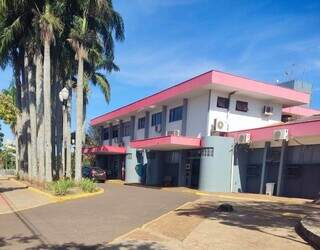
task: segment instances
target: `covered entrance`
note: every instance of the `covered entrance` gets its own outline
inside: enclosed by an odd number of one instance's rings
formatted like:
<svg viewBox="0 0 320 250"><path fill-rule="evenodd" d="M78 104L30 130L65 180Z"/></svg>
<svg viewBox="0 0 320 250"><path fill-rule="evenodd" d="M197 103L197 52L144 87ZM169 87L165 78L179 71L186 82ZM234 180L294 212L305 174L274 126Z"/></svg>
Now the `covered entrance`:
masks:
<svg viewBox="0 0 320 250"><path fill-rule="evenodd" d="M124 180L125 178L125 159L126 149L123 147L103 145L104 146L97 147L85 148L83 151L84 154L95 155L95 157L94 166L105 170L107 174L107 179L120 179Z"/></svg>

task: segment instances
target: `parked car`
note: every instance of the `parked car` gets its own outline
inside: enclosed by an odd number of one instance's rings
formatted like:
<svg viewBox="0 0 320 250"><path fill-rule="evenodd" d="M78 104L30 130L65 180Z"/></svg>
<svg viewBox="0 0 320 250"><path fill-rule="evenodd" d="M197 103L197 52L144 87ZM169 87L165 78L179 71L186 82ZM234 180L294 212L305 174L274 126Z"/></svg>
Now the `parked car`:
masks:
<svg viewBox="0 0 320 250"><path fill-rule="evenodd" d="M85 178L89 178L98 181L105 181L107 177L106 171L98 167L94 167L84 166L82 169L82 177Z"/></svg>

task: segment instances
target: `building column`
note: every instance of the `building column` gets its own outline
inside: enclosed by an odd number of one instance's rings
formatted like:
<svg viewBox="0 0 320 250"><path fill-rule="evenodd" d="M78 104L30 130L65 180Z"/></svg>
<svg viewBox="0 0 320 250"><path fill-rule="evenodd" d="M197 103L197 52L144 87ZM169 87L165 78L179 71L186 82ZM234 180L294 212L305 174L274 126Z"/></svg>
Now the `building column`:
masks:
<svg viewBox="0 0 320 250"><path fill-rule="evenodd" d="M166 126L167 120L166 122L167 118L166 120L167 116L167 106L162 106L162 111L161 126L161 135L164 136L166 135Z"/></svg>
<svg viewBox="0 0 320 250"><path fill-rule="evenodd" d="M111 147L112 143L112 133L113 127L112 123L109 123L109 144Z"/></svg>
<svg viewBox="0 0 320 250"><path fill-rule="evenodd" d="M187 119L188 103L188 99L184 98L186 99L183 99L183 104L182 119L181 134L182 136L186 136L187 128Z"/></svg>
<svg viewBox="0 0 320 250"><path fill-rule="evenodd" d="M285 162L285 153L288 142L285 140L283 140L282 143L280 159L278 175L277 187L277 191L276 195L278 196L282 195L283 176L283 172L285 165L284 160Z"/></svg>
<svg viewBox="0 0 320 250"><path fill-rule="evenodd" d="M130 119L130 139L132 142L135 138L135 116L131 116Z"/></svg>
<svg viewBox="0 0 320 250"><path fill-rule="evenodd" d="M124 132L123 120L120 120L119 122L119 126L118 130L119 128L118 135L118 143L122 143L123 136Z"/></svg>
<svg viewBox="0 0 320 250"><path fill-rule="evenodd" d="M145 139L149 138L149 134L150 120L150 113L151 112L147 111L145 113L145 126L144 133L145 131L144 137Z"/></svg>
<svg viewBox="0 0 320 250"><path fill-rule="evenodd" d="M262 167L261 174L260 185L260 189L259 193L262 194L263 194L263 192L265 184L265 180L266 166L267 157L268 151L270 147L270 142L265 142L265 145L263 153Z"/></svg>

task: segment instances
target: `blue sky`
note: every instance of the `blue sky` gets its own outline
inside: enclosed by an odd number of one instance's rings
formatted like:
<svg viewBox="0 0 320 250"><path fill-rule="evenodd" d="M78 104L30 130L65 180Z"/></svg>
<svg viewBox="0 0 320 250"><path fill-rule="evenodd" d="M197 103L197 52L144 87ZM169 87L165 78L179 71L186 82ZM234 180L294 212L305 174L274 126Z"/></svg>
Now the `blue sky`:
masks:
<svg viewBox="0 0 320 250"><path fill-rule="evenodd" d="M312 107L320 109L320 1L270 1L264 0L254 1L232 0L228 1L194 0L114 0L114 6L123 15L126 31L126 38L124 42L116 44L116 61L121 70L108 76L112 89L111 102L106 104L98 88L93 88L90 94L87 121L96 116L160 90L174 84L211 69L217 69L272 83L289 79L285 72L289 73L289 78L304 80L312 83L314 88ZM0 71L0 88L8 87L11 77L12 71L9 67L4 71ZM5 127L4 132L11 138L9 129Z"/></svg>

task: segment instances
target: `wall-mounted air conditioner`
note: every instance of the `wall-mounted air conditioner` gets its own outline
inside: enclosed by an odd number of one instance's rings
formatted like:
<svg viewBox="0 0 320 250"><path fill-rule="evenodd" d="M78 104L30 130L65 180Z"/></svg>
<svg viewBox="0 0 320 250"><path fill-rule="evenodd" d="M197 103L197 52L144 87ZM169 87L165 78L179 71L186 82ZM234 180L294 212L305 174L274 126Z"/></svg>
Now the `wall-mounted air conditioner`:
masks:
<svg viewBox="0 0 320 250"><path fill-rule="evenodd" d="M251 135L248 133L242 133L244 134L240 134L238 138L238 143L241 144L249 144L251 139Z"/></svg>
<svg viewBox="0 0 320 250"><path fill-rule="evenodd" d="M162 129L161 126L161 124L155 125L155 129L154 127L155 131L155 132L160 133Z"/></svg>
<svg viewBox="0 0 320 250"><path fill-rule="evenodd" d="M216 118L215 120L214 118L214 123L211 127L211 133L214 132L227 132L227 122L223 120Z"/></svg>
<svg viewBox="0 0 320 250"><path fill-rule="evenodd" d="M166 135L169 136L180 136L181 134L180 130L168 130L170 131L166 131Z"/></svg>
<svg viewBox="0 0 320 250"><path fill-rule="evenodd" d="M277 130L274 130L273 133L273 140L277 141L282 140L287 140L289 139L288 130L289 129L281 129Z"/></svg>
<svg viewBox="0 0 320 250"><path fill-rule="evenodd" d="M267 116L269 116L273 115L273 107L271 106L266 106L268 105L264 106L263 110L263 114Z"/></svg>

